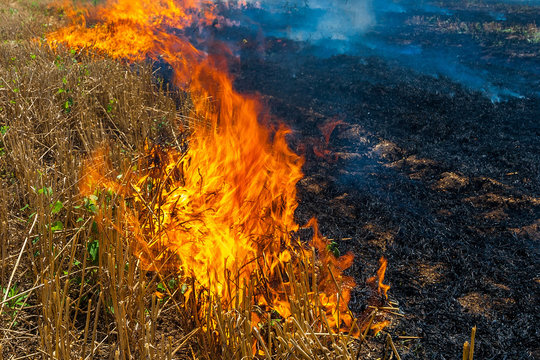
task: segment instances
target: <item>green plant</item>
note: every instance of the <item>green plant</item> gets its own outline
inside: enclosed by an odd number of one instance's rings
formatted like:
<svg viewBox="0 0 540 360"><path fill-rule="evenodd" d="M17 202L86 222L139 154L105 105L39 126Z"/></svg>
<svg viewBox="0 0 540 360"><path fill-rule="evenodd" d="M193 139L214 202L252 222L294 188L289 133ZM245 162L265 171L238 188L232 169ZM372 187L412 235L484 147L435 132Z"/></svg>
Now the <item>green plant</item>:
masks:
<svg viewBox="0 0 540 360"><path fill-rule="evenodd" d="M2 298L6 295L7 290L7 303L4 305L11 311L3 311L11 316L12 322L12 326L17 326L18 322L16 321L16 317L19 311L24 308L30 306L27 304L27 300L30 293L20 293L17 285L16 284L7 289L2 287Z"/></svg>
<svg viewBox="0 0 540 360"><path fill-rule="evenodd" d="M327 246L327 250L331 252L336 258L340 256L340 251L338 245L338 243L334 241L330 241L330 242Z"/></svg>
<svg viewBox="0 0 540 360"><path fill-rule="evenodd" d="M99 242L98 240L94 240L90 237L87 244L87 248L88 254L92 263L94 263L94 264L98 262L99 248Z"/></svg>
<svg viewBox="0 0 540 360"><path fill-rule="evenodd" d="M0 156L1 156L5 155L5 151L4 147L3 138L6 134L9 128L9 126L7 125L2 125L4 126L0 126L0 136L1 134L0 141ZM2 109L1 107L0 110Z"/></svg>
<svg viewBox="0 0 540 360"><path fill-rule="evenodd" d="M17 309L28 306L26 302L29 293L19 294L19 287L15 284L8 289L2 288L2 295L5 296L6 291L8 292L7 297L10 300L6 304L7 307L17 312Z"/></svg>

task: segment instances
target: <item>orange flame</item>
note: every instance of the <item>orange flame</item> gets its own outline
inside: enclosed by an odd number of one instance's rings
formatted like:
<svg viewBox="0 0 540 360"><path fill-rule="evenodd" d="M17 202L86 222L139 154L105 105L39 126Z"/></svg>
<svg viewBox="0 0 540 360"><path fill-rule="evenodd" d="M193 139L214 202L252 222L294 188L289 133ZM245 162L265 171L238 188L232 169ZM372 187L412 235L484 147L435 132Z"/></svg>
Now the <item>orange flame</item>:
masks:
<svg viewBox="0 0 540 360"><path fill-rule="evenodd" d="M390 321L388 320L384 320L383 322L377 323L371 325L370 330L372 330L374 335L376 335L381 331L387 327L390 323Z"/></svg>
<svg viewBox="0 0 540 360"><path fill-rule="evenodd" d="M390 288L390 286L386 284L383 283L387 266L387 259L383 257L381 257L379 261L380 265L379 269L377 271L376 276L371 277L367 279L368 284L369 283L375 283L377 280L377 287L379 294L384 295L387 300L388 296L387 293Z"/></svg>
<svg viewBox="0 0 540 360"><path fill-rule="evenodd" d="M332 153L328 147L329 147L330 138L332 134L337 126L345 124L344 121L336 117L328 120L319 126L318 126L320 131L324 138L325 142L324 144L318 142L313 145L313 151L316 156L321 158L325 158L329 161L336 161L338 157L334 157L328 156L332 154Z"/></svg>
<svg viewBox="0 0 540 360"><path fill-rule="evenodd" d="M342 120L336 117L335 117L318 126L325 139L326 146L327 145L329 144L331 135L337 126L345 124L346 123Z"/></svg>
<svg viewBox="0 0 540 360"><path fill-rule="evenodd" d="M86 196L101 187L129 196L133 202L133 212L125 215L134 239L133 248L146 269L158 271L177 270L186 278L194 279L202 287L214 291L224 303L231 302L235 291L256 272L262 272L268 280L268 288L255 294L257 303L275 310L285 319L291 314L291 305L287 299L294 288L294 279L282 279L281 269L289 264L295 266L301 261L318 265L318 294L310 294L311 300L322 305L326 312L330 325L337 330L351 330L353 319L347 306L354 281L341 273L353 263L352 253L336 258L327 248L328 241L319 234L316 220L307 224L313 228L312 251L295 243L291 234L300 228L293 218L297 207L296 184L302 177L303 160L288 147L286 140L288 130L283 127L271 132L259 123L265 121L262 105L256 97L239 94L233 88L233 83L222 58L207 55L193 46L183 34L184 29L212 25L219 19L212 2L199 0L111 0L98 7L67 7L67 14L72 21L70 25L48 35L49 44L54 48L60 44L129 61L162 58L173 67L176 84L192 94L194 118L204 120L193 123L188 143L190 148L184 153L174 150L146 149L148 162L132 182L122 184L104 174L111 169L104 161L90 160L84 170L87 181L80 188ZM234 276L237 289L231 289L227 280ZM383 270L378 276L382 285Z"/></svg>

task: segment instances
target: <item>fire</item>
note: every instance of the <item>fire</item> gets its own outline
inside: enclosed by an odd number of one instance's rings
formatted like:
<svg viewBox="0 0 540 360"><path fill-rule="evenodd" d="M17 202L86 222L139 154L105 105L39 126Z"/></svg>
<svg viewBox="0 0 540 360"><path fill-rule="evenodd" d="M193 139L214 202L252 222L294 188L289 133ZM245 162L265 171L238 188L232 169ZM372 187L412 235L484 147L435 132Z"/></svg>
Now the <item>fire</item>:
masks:
<svg viewBox="0 0 540 360"><path fill-rule="evenodd" d="M353 318L347 306L354 281L342 273L352 264L353 256L349 253L337 259L327 248L327 240L319 234L316 221L309 222L314 234L309 247L299 244L294 235L299 228L293 217L297 207L296 184L302 177L303 159L289 148L286 141L288 129L280 127L271 131L260 124L266 122L262 104L256 97L240 94L233 89L233 83L222 58L208 55L191 44L185 34L185 30L216 24L220 19L212 2L199 0L117 0L95 7L66 7L72 24L48 35L47 39L53 48L59 44L128 61L163 59L173 67L176 84L192 96L194 118L201 119L191 125L187 151L147 147L145 160L130 177L124 176L121 181L106 175L111 169L101 152L86 164L81 192L86 196L101 188L109 189L132 202L126 211L124 222L132 237L132 247L146 269L156 271L177 271L186 281L191 278L193 286L187 292L196 291L195 287L208 290L221 299L224 307L231 306L242 284L255 276L263 278L266 286L254 292L255 301L261 308L276 311L283 319L291 315L291 306L287 296L294 290L294 278L283 278L282 269L291 265L297 273L304 271L303 263L317 269L312 279L317 281L318 293L311 292L308 299L324 307L330 325L336 330L352 331ZM259 315L253 314L253 323L259 321Z"/></svg>
<svg viewBox="0 0 540 360"><path fill-rule="evenodd" d="M371 277L366 281L369 283L373 283L377 282L377 289L379 293L379 294L384 295L387 300L388 296L387 293L390 288L390 286L386 284L383 283L387 266L387 259L383 257L381 257L379 261L380 265L380 266L376 273L376 276Z"/></svg>
<svg viewBox="0 0 540 360"><path fill-rule="evenodd" d="M183 46L190 44L183 41L177 42L178 37L167 33L166 29L177 29L181 30L191 26L197 26L210 25L217 18L214 14L215 6L210 1L192 0L160 0L156 1L146 0L131 1L127 0L109 1L99 6L94 6L82 4L75 5L66 0L62 5L64 10L71 21L70 25L48 35L49 44L64 43L73 48L87 49L113 57L131 60L144 60L147 56L154 57L158 56L161 51L174 50L171 45ZM198 52L192 47L193 52Z"/></svg>
<svg viewBox="0 0 540 360"><path fill-rule="evenodd" d="M325 140L324 144L320 143L316 143L313 147L313 151L315 155L321 158L325 158L330 161L336 161L338 157L334 156L333 158L330 156L332 153L329 148L330 138L332 134L337 126L345 124L344 121L336 117L328 120L318 127Z"/></svg>

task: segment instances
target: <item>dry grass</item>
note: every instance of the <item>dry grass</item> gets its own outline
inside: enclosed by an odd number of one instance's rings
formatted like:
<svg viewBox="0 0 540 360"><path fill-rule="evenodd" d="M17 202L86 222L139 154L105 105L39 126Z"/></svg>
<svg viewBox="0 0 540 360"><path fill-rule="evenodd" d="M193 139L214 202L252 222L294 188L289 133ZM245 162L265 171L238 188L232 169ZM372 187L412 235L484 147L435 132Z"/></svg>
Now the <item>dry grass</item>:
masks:
<svg viewBox="0 0 540 360"><path fill-rule="evenodd" d="M67 51L54 53L30 39L39 37L51 22L45 7L38 5L25 6L21 3L2 5L0 36L0 120L1 133L0 180L3 190L0 194L0 234L2 238L1 280L2 294L1 317L2 347L4 358L100 358L118 351L121 358L135 358L136 354L151 353L150 358L163 358L167 347L153 350L158 302L148 294L148 284L144 285L144 276L119 235L106 229L97 233L91 213L79 195L78 184L82 162L89 152L105 143L113 144L110 148L113 160L119 164L133 158L142 147L146 138L162 141L174 141L178 108L176 102L157 84L149 65L123 65L111 60L90 58ZM116 264L134 264L125 269Z"/></svg>
<svg viewBox="0 0 540 360"><path fill-rule="evenodd" d="M318 304L307 301L309 292L317 291L309 277L317 272L313 268L296 281L298 285L290 295L294 317L286 321L267 318L258 327L252 328L251 317L256 308L250 295L257 284L255 279L241 287L234 306L224 310L219 301L203 291L185 296L173 275L157 274L143 270L130 248L129 235L122 231L121 214L126 201L106 191L88 199L78 195L82 164L93 150L105 147L113 168L124 175L136 164L146 140L178 147L184 134L179 133L190 108L188 96L167 92L157 81L149 64L126 65L110 60L61 50L54 53L33 39L39 38L58 20L58 15L38 2L29 5L25 3L0 4L0 163L0 230L1 254L0 359L185 359L350 359L357 358L359 341L344 334L334 334ZM105 216L111 221L98 224L96 208L102 209L98 216ZM283 266L283 276L292 280L295 273ZM165 295L161 300L155 295L158 288Z"/></svg>

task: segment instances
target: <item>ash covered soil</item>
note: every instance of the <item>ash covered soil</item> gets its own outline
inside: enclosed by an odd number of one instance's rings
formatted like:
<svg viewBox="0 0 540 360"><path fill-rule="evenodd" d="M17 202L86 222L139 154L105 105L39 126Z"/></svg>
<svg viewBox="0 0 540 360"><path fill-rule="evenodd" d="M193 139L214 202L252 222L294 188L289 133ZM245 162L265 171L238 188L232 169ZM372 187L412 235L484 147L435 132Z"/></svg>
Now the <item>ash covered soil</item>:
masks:
<svg viewBox="0 0 540 360"><path fill-rule="evenodd" d="M326 60L314 58L298 65L294 75L279 63L247 61L237 69L237 87L247 92L258 91L269 105L272 113L292 128L291 143L294 149L305 156L305 178L298 184L300 203L297 215L300 224L315 216L319 221L323 234L339 243L341 252L353 251L357 258L350 272L360 285L374 272L380 255L389 259L387 279L391 286L391 297L398 301L405 317L395 319L391 334L418 336L423 339L399 343L402 358L456 359L474 324L478 326L475 355L482 359L539 359L540 287L539 261L540 219L540 132L539 119L540 99L516 99L494 104L482 94L468 91L446 80L411 74L377 60L338 56ZM357 311L364 302L360 291L352 296L351 307ZM443 87L453 92L438 92Z"/></svg>
<svg viewBox="0 0 540 360"><path fill-rule="evenodd" d="M350 271L359 285L353 294L350 305L354 311L361 312L366 303L362 283L376 271L378 258L383 255L390 260L386 280L391 286L390 297L398 302L404 317L396 316L387 330L394 338L402 359L454 359L459 357L464 342L469 339L471 326L478 326L474 356L479 359L540 359L540 276L539 269L540 209L540 99L536 97L513 98L493 103L485 93L469 90L447 78L422 75L391 61L374 57L336 56L325 59L304 54L293 41L270 38L264 41L264 53L257 47L244 47L240 62L233 66L237 90L248 93L258 92L274 115L293 129L290 138L291 146L305 157L305 177L298 186L300 203L297 213L298 223L306 223L311 216L319 219L322 234L337 241L341 253L352 251L357 259ZM417 336L421 339L397 340L399 335Z"/></svg>

